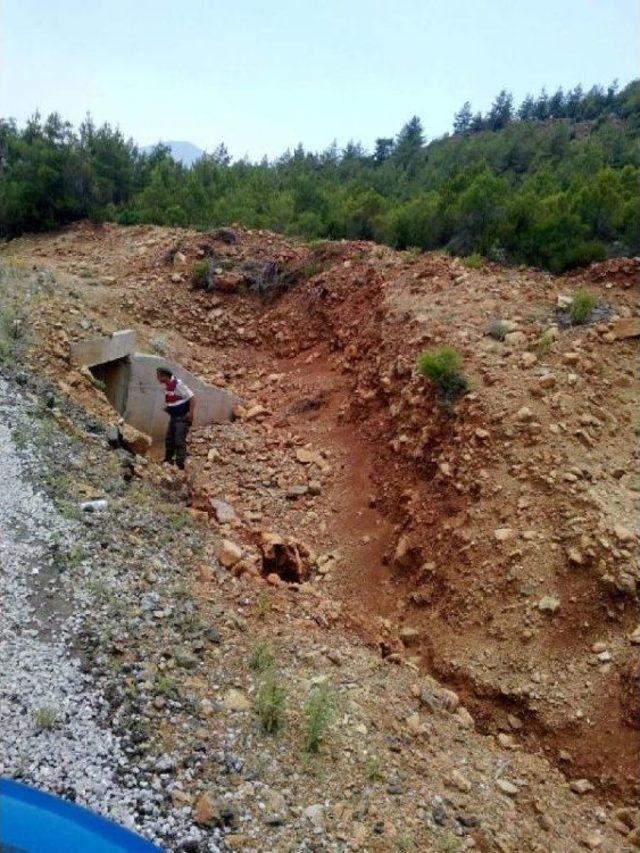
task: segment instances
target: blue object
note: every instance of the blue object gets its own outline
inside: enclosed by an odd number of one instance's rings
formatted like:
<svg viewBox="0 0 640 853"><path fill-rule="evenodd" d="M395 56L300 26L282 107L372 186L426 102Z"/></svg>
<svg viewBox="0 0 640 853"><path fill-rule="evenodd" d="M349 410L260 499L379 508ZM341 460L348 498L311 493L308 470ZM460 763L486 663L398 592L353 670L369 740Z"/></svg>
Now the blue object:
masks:
<svg viewBox="0 0 640 853"><path fill-rule="evenodd" d="M84 808L51 795L12 781L0 778L0 853L161 853L161 849L137 835Z"/></svg>

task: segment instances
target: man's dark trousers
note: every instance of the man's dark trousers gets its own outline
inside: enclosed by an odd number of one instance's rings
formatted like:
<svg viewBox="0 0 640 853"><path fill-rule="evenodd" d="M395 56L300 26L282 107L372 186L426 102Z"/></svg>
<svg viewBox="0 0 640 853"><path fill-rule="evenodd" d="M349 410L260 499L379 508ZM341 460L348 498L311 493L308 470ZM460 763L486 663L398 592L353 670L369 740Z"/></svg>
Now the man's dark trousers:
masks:
<svg viewBox="0 0 640 853"><path fill-rule="evenodd" d="M190 425L187 419L187 414L182 415L170 416L168 427L165 440L165 461L169 462L173 462L175 456L175 461L179 468L184 468L187 452L187 437Z"/></svg>

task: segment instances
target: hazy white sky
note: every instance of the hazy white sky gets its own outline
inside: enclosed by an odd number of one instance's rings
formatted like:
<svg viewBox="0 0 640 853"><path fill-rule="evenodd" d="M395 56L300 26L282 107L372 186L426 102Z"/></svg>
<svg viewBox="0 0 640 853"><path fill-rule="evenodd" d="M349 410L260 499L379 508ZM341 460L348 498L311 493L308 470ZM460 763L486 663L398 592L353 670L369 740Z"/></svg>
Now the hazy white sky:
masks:
<svg viewBox="0 0 640 853"><path fill-rule="evenodd" d="M162 139L186 139L208 150L224 140L234 156L274 156L301 141L309 149L325 148L335 137L341 145L353 138L370 147L377 136L393 135L412 114L420 115L430 138L450 129L452 115L466 99L484 111L502 86L512 90L518 101L529 91L611 82L615 77L624 83L639 75L640 0L310 0L0 0L0 115L22 121L38 108L44 114L55 110L77 124L89 110L98 122L109 120L143 145Z"/></svg>

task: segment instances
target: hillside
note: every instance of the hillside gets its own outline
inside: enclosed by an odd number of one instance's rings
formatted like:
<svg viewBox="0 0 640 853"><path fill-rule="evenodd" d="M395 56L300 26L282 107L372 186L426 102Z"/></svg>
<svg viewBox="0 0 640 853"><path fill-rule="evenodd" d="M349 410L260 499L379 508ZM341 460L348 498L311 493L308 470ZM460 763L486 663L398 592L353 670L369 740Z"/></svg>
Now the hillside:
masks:
<svg viewBox="0 0 640 853"><path fill-rule="evenodd" d="M188 168L203 156L205 152L197 146L190 142L182 141L170 140L158 143L168 149L173 160ZM141 150L143 154L152 154L156 147L155 145L144 146Z"/></svg>
<svg viewBox="0 0 640 853"><path fill-rule="evenodd" d="M293 849L311 835L324 849L515 850L631 849L638 844L635 803L640 737L637 712L637 538L634 509L639 487L636 416L639 260L621 257L558 278L535 270L453 259L442 253L400 252L365 241L302 243L268 232L238 228L202 233L174 228L82 224L55 234L13 240L1 251L24 315L28 368L51 379L60 394L104 420L114 419L99 388L68 364L68 341L132 326L149 349L171 355L204 379L237 392L244 400L235 422L194 431L187 490L158 466L135 459L132 469L147 489L169 489L186 502L206 541L202 557L192 559L192 590L206 622L212 615L228 624L221 654L208 655L188 684L216 706L217 689L253 697L258 681L244 665L254 636L276 646L280 673L295 697L317 678L336 684L343 704L321 765L308 773L286 734L274 741L258 735L247 706L214 710L198 733L218 749L233 727L235 748L265 756L234 784L208 767L184 784L179 801L197 809L198 798L215 777L242 815L224 830L235 849L261 849L255 838L267 831L270 849ZM470 391L449 410L438 404L433 387L415 368L420 351L453 346L462 356ZM264 828L251 789L256 779L283 792L266 810L291 815ZM582 325L571 323L569 300L586 289L596 302ZM204 259L217 269L211 290L193 287L192 272ZM144 651L125 643L119 653L134 668ZM283 538L284 560L269 557L276 536ZM183 754L187 723L173 748ZM163 727L168 723L160 706L151 715ZM299 724L296 698L288 726Z"/></svg>

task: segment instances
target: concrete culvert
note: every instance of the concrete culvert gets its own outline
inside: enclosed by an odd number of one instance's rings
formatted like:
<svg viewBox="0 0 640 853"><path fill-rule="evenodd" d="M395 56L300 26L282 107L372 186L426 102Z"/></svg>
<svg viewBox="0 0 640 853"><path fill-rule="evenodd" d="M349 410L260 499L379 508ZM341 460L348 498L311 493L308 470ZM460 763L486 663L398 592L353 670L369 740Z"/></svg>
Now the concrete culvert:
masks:
<svg viewBox="0 0 640 853"><path fill-rule="evenodd" d="M165 411L164 390L157 380L156 371L158 367L166 367L193 390L196 398L194 426L230 421L233 416L233 409L241 401L235 394L208 384L176 363L159 356L136 352L136 333L130 329L107 336L78 342L71 345L70 350L71 361L76 365L87 367L102 386L107 399L126 423L150 437L153 442L162 442L166 433L168 417Z"/></svg>

